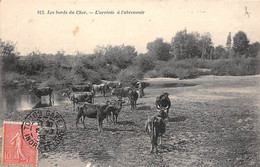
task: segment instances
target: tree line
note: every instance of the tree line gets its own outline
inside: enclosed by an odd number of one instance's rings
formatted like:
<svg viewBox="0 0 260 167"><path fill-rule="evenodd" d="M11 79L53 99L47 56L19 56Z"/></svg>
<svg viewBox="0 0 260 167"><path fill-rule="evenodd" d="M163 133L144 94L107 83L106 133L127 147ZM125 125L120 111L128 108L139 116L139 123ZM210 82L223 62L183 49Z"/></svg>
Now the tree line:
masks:
<svg viewBox="0 0 260 167"><path fill-rule="evenodd" d="M259 54L260 42L251 43L243 31L238 32L232 37L231 33L228 34L225 47L221 45L214 47L210 33L200 34L196 32L188 33L185 29L176 33L170 43L164 42L162 38L158 38L151 42L147 43L147 53L138 53L133 46L124 45L114 46L109 45L105 46L97 46L92 54L87 54L79 52L73 55L65 54L65 51L59 51L55 54L50 54L42 53L38 51L34 51L28 55L22 56L16 51L15 44L9 41L0 41L0 46L2 74L2 80L4 85L11 85L20 84L25 85L34 80L40 83L48 85L69 84L81 83L87 81L98 83L101 79L106 80L120 80L124 82L129 82L132 78L140 79L144 77L175 77L180 79L193 78L202 75L212 74L217 75L250 75L259 74Z"/></svg>

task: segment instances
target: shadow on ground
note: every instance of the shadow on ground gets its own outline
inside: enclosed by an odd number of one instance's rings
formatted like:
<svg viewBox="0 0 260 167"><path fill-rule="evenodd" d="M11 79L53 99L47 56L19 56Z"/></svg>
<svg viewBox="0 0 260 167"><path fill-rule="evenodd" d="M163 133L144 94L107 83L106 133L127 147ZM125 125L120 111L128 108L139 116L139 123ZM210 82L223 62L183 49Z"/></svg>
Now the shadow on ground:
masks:
<svg viewBox="0 0 260 167"><path fill-rule="evenodd" d="M184 121L189 117L181 116L177 116L179 117L169 118L169 122L180 122Z"/></svg>

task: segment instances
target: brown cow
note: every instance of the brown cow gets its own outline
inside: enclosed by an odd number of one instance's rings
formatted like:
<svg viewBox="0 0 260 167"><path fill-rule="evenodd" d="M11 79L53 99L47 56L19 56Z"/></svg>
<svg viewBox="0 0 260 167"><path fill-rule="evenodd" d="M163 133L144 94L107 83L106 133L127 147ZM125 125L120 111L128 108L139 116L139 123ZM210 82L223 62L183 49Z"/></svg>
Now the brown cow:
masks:
<svg viewBox="0 0 260 167"><path fill-rule="evenodd" d="M48 95L49 96L49 100L51 100L51 94L52 96L53 89L49 87L38 88L37 89L34 85L31 90L28 90L33 92L34 92L34 93L37 97L41 99L41 96L47 96Z"/></svg>
<svg viewBox="0 0 260 167"><path fill-rule="evenodd" d="M164 121L164 120L167 116L167 115L164 110L160 110L159 114L158 114L154 116L148 117L147 121L145 123L145 130L150 136L151 145L151 149L150 152L152 153L155 147L156 151L157 152L158 152L157 145L157 141L159 136L160 138L160 146L162 142L162 135L165 133L166 129L166 125Z"/></svg>
<svg viewBox="0 0 260 167"><path fill-rule="evenodd" d="M111 121L111 117L112 115L113 120L114 125L115 124L117 123L117 119L122 107L122 100L120 100L113 102L109 102L110 105L109 106L108 110L112 111L111 112L111 115L109 115L108 114L107 121L108 123L108 120L109 116Z"/></svg>
<svg viewBox="0 0 260 167"><path fill-rule="evenodd" d="M138 93L134 90L131 89L129 92L129 93L128 97L130 102L131 108L131 110L135 108L136 108L136 104L138 97Z"/></svg>
<svg viewBox="0 0 260 167"><path fill-rule="evenodd" d="M76 121L76 129L80 118L83 117L83 121L82 122L85 129L85 125L84 123L85 117L92 118L93 118L97 119L98 125L98 131L102 131L103 120L111 113L111 111L109 107L111 105L105 104L106 105L94 104L84 103L83 105L78 107L78 113Z"/></svg>
<svg viewBox="0 0 260 167"><path fill-rule="evenodd" d="M74 106L80 102L83 102L94 103L94 97L93 92L72 92L68 90L64 90L66 91L62 94L62 96L67 97L70 99L71 102L72 100L73 106L74 109L76 107Z"/></svg>
<svg viewBox="0 0 260 167"><path fill-rule="evenodd" d="M155 102L157 109L166 109L167 111L167 117L169 117L169 110L171 106L171 102L169 98L169 94L167 92L163 92L160 96L157 97Z"/></svg>

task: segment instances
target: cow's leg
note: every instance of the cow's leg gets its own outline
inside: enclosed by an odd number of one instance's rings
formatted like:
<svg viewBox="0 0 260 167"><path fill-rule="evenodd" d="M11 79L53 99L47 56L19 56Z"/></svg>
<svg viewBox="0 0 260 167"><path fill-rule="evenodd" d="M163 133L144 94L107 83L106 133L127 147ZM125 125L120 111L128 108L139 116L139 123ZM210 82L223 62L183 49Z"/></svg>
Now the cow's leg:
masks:
<svg viewBox="0 0 260 167"><path fill-rule="evenodd" d="M160 145L162 145L162 136L160 136Z"/></svg>
<svg viewBox="0 0 260 167"><path fill-rule="evenodd" d="M102 127L103 123L102 119L101 121L100 119L100 131L103 131Z"/></svg>
<svg viewBox="0 0 260 167"><path fill-rule="evenodd" d="M117 124L117 116L119 115L115 114L115 118L116 116L114 124Z"/></svg>
<svg viewBox="0 0 260 167"><path fill-rule="evenodd" d="M100 122L99 124L99 119L97 118L98 131L100 131L99 126Z"/></svg>
<svg viewBox="0 0 260 167"><path fill-rule="evenodd" d="M78 126L77 125L81 116L78 115L76 121L76 129L78 129Z"/></svg>
<svg viewBox="0 0 260 167"><path fill-rule="evenodd" d="M115 124L115 113L112 114L113 123Z"/></svg>
<svg viewBox="0 0 260 167"><path fill-rule="evenodd" d="M157 145L154 146L155 148L156 153L158 153L158 150Z"/></svg>
<svg viewBox="0 0 260 167"><path fill-rule="evenodd" d="M109 121L109 116L108 114L106 118L108 124Z"/></svg>
<svg viewBox="0 0 260 167"><path fill-rule="evenodd" d="M154 147L153 143L151 143L151 146L150 153L153 153Z"/></svg>
<svg viewBox="0 0 260 167"><path fill-rule="evenodd" d="M84 124L85 116L81 116L83 117L82 123L84 127L84 129L86 129L85 122Z"/></svg>

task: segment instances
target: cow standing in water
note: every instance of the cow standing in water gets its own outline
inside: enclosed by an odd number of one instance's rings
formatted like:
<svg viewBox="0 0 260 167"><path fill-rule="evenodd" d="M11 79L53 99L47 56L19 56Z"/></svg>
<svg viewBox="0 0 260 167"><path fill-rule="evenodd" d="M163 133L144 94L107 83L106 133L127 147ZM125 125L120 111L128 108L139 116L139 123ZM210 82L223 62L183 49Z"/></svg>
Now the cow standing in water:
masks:
<svg viewBox="0 0 260 167"><path fill-rule="evenodd" d="M41 101L41 97L44 96L49 96L49 100L51 104L52 92L53 94L53 89L50 87L36 88L33 84L32 89L28 90L35 93L34 94L40 99L40 103ZM53 98L53 106L54 104L54 96Z"/></svg>

